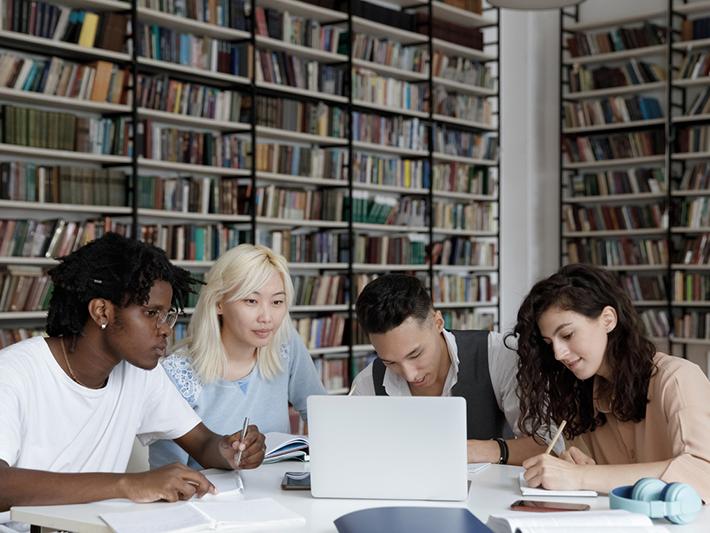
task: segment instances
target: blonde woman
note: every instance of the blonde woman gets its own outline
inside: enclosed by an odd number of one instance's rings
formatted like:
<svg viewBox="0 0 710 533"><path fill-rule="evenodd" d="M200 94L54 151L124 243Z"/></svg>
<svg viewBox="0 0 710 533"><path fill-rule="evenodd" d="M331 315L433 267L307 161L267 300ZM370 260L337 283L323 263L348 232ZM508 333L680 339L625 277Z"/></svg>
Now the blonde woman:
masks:
<svg viewBox="0 0 710 533"><path fill-rule="evenodd" d="M293 296L293 288L285 258L265 247L243 244L223 254L208 273L188 329L188 338L177 345L173 354L162 361L163 367L182 395L211 430L220 433L228 433L235 427L241 427L245 416L263 432L289 432L288 402L292 404L305 421L307 396L326 394L312 360L304 344L292 326L288 312ZM171 441L164 440L151 444L149 455L151 469L175 462L185 463L195 468L202 466Z"/></svg>

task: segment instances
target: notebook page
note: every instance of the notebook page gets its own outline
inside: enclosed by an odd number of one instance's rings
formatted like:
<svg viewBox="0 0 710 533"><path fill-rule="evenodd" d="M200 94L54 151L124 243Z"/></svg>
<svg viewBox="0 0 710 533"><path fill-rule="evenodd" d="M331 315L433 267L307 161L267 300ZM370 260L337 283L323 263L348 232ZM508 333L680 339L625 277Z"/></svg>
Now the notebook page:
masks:
<svg viewBox="0 0 710 533"><path fill-rule="evenodd" d="M574 527L575 533L578 529L587 528L597 531L602 530L606 532L608 527L631 528L632 532L635 527L649 527L654 525L648 516L628 512L623 510L610 510L608 511L588 511L551 513L517 512L513 511L489 516L487 524L495 533L513 533L517 530L525 531L529 528L535 527L546 531L550 528L558 527L569 530Z"/></svg>
<svg viewBox="0 0 710 533"><path fill-rule="evenodd" d="M532 496L579 497L594 497L598 496L598 492L591 490L551 490L540 488L535 488L529 487L524 477L522 471L519 476L519 481L521 493L524 496Z"/></svg>
<svg viewBox="0 0 710 533"><path fill-rule="evenodd" d="M298 449L308 446L308 441L306 436L294 435L277 432L268 432L265 435L266 453L265 451L266 457L279 452L285 449Z"/></svg>
<svg viewBox="0 0 710 533"><path fill-rule="evenodd" d="M212 525L212 520L190 504L167 505L152 509L133 511L101 513L100 518L116 533L184 533L201 530Z"/></svg>
<svg viewBox="0 0 710 533"><path fill-rule="evenodd" d="M244 495L244 485L239 471L212 469L208 469L201 471L216 488L217 494L213 495L208 493L203 496L201 500L222 499L243 499ZM199 500L193 496L192 501Z"/></svg>
<svg viewBox="0 0 710 533"><path fill-rule="evenodd" d="M275 528L297 527L305 525L305 518L298 514L288 509L271 498L261 498L263 499L244 500L237 502L207 502L197 501L192 504L203 513L213 519L218 527L239 527L252 528L256 526Z"/></svg>

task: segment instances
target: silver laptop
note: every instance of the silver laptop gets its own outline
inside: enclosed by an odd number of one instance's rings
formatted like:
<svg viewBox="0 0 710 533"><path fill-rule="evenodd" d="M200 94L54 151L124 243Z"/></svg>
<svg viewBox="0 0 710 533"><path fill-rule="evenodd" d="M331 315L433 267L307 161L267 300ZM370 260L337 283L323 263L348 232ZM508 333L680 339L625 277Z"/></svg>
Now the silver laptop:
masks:
<svg viewBox="0 0 710 533"><path fill-rule="evenodd" d="M464 399L459 397L387 397L309 396L308 401L308 417L310 452L311 492L314 497L429 500L464 500L467 496L466 406Z"/></svg>

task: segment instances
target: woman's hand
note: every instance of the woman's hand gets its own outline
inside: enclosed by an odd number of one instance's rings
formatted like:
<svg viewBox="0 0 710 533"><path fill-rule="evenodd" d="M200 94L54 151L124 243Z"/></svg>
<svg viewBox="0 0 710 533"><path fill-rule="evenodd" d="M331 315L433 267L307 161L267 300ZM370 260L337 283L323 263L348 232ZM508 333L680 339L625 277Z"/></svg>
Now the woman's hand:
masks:
<svg viewBox="0 0 710 533"><path fill-rule="evenodd" d="M583 470L587 468L587 464L577 464L573 461L557 458L547 454L541 454L525 460L522 465L526 470L524 475L525 479L530 487L540 487L552 490L576 490L583 489Z"/></svg>
<svg viewBox="0 0 710 533"><path fill-rule="evenodd" d="M572 446L567 450L564 451L559 457L564 460L570 462L574 464L578 464L595 465L596 463L593 459L576 447Z"/></svg>

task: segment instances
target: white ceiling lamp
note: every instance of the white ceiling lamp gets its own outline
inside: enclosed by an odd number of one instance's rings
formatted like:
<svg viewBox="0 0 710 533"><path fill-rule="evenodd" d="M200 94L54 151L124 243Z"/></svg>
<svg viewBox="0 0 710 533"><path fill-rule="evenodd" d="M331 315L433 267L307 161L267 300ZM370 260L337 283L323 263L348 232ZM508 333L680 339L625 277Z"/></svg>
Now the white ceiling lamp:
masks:
<svg viewBox="0 0 710 533"><path fill-rule="evenodd" d="M576 5L581 3L585 0L488 0L488 3L496 7L521 10L534 10L557 9Z"/></svg>

